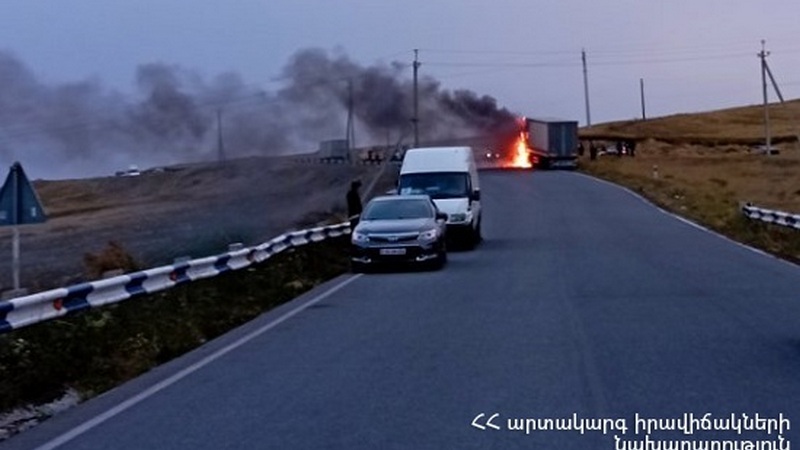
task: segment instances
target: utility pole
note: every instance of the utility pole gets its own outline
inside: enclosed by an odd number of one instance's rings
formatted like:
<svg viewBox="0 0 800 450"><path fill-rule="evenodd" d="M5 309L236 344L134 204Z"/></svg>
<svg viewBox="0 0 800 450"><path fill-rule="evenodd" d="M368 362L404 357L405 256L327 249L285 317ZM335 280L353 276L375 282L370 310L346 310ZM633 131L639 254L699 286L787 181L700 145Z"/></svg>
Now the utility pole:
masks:
<svg viewBox="0 0 800 450"><path fill-rule="evenodd" d="M218 108L217 111L218 139L218 162L223 163L225 160L224 146L223 139L223 135L221 118L222 112L221 108Z"/></svg>
<svg viewBox="0 0 800 450"><path fill-rule="evenodd" d="M587 126L591 126L590 103L589 98L588 75L585 49L582 49L582 60L583 70L584 90L585 98L586 120Z"/></svg>
<svg viewBox="0 0 800 450"><path fill-rule="evenodd" d="M763 69L766 73L781 104L785 103L785 100L772 72L770 67L765 58L770 54L767 52L762 58ZM799 122L796 112L790 108L789 112L792 114L792 121L795 125L796 148L800 149L800 129L797 128ZM763 46L763 40L762 43L762 53L764 53Z"/></svg>
<svg viewBox="0 0 800 450"><path fill-rule="evenodd" d="M641 102L642 116L642 120L646 120L645 96L644 91L644 83L643 78L640 78L640 92Z"/></svg>
<svg viewBox="0 0 800 450"><path fill-rule="evenodd" d="M768 96L767 85L767 74L766 57L770 54L765 49L765 40L761 40L762 48L761 52L758 55L761 61L762 88L763 96L764 115L765 133L766 146L765 150L767 155L771 155L771 137L770 133Z"/></svg>
<svg viewBox="0 0 800 450"><path fill-rule="evenodd" d="M354 104L353 83L353 79L348 79L348 112L346 136L348 147L347 160L351 161L351 154L355 149L354 117Z"/></svg>
<svg viewBox="0 0 800 450"><path fill-rule="evenodd" d="M414 49L413 76L413 114L412 121L414 133L414 147L419 147L419 131L418 126L419 122L418 99L418 70L421 64L418 59L418 49Z"/></svg>

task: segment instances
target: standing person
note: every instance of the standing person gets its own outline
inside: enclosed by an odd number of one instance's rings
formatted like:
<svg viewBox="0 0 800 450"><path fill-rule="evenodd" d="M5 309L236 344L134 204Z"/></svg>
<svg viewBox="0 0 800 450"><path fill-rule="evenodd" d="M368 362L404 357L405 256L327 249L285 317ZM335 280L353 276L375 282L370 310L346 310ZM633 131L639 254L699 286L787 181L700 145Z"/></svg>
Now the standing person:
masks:
<svg viewBox="0 0 800 450"><path fill-rule="evenodd" d="M595 141L590 141L589 148L590 156L590 160L596 160L598 153L598 149L594 142Z"/></svg>
<svg viewBox="0 0 800 450"><path fill-rule="evenodd" d="M629 145L630 156L635 158L635 154L637 143L635 140L630 140L628 145Z"/></svg>
<svg viewBox="0 0 800 450"><path fill-rule="evenodd" d="M358 224L359 218L362 211L362 205L359 190L361 186L359 179L351 182L350 188L346 195L348 215L351 225L351 231Z"/></svg>

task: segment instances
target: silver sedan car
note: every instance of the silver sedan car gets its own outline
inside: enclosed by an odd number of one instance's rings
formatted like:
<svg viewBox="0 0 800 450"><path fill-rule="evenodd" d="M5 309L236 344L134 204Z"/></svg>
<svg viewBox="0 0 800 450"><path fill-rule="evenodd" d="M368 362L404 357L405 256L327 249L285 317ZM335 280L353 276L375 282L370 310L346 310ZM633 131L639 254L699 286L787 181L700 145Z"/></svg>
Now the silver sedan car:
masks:
<svg viewBox="0 0 800 450"><path fill-rule="evenodd" d="M445 265L447 258L445 241L447 215L439 211L428 195L392 195L373 198L365 207L351 236L352 248L352 267L355 272L364 271L367 267L379 264L404 263L416 263L429 265L438 269Z"/></svg>

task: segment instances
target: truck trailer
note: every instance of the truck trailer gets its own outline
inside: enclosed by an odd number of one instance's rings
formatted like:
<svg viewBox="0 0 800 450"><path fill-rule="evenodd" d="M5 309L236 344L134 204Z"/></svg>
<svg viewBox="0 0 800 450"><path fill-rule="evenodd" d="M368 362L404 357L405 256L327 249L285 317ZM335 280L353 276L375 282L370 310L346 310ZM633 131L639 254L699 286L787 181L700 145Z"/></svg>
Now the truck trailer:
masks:
<svg viewBox="0 0 800 450"><path fill-rule="evenodd" d="M350 147L348 139L331 139L333 140L320 141L319 148L317 155L321 162L350 162Z"/></svg>
<svg viewBox="0 0 800 450"><path fill-rule="evenodd" d="M578 129L578 122L558 119L537 119L527 118L525 128L531 161L534 167L545 169L554 168L564 168L573 169L577 167Z"/></svg>

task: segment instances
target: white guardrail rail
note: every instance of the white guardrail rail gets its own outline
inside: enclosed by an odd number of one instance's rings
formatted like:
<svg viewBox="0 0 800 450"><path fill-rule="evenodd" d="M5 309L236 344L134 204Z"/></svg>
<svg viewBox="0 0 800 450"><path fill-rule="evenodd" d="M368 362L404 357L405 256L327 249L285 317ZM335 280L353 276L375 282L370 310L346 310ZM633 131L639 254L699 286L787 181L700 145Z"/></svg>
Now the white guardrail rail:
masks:
<svg viewBox="0 0 800 450"><path fill-rule="evenodd" d="M209 257L191 260L117 276L110 278L37 293L0 302L0 334L41 322L71 314L87 309L123 301L138 295L165 290L186 282L212 277L233 270L237 270L262 262L287 249L344 235L350 233L350 222L320 227L286 233L257 246L244 248Z"/></svg>
<svg viewBox="0 0 800 450"><path fill-rule="evenodd" d="M744 215L750 219L757 220L768 223L796 229L800 229L800 215L788 213L781 211L759 208L747 203L742 206L741 210Z"/></svg>

